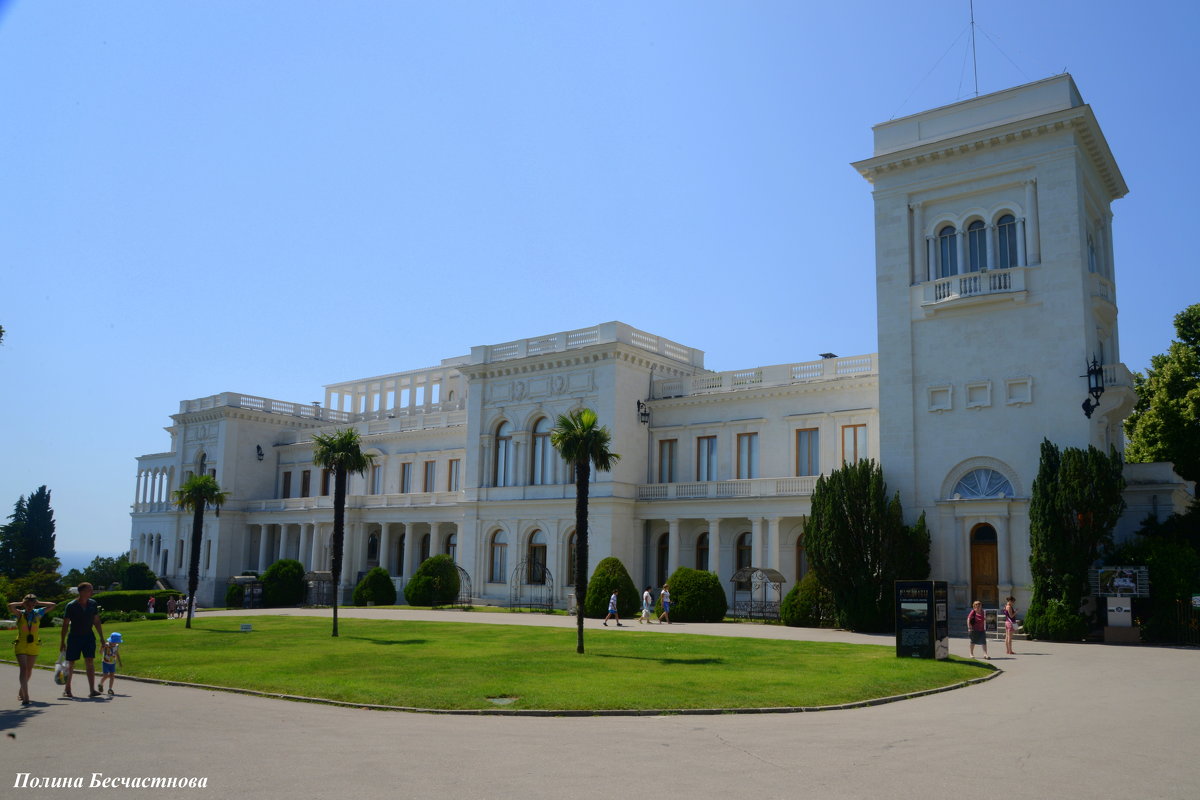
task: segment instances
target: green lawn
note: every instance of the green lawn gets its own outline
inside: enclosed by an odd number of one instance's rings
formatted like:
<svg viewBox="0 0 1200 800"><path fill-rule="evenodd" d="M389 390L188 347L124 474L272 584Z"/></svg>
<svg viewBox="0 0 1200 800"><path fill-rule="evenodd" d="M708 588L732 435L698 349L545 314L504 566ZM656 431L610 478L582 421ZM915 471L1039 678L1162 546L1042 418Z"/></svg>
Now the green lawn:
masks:
<svg viewBox="0 0 1200 800"><path fill-rule="evenodd" d="M123 625L122 674L299 695L357 703L444 709L497 708L488 698L510 697L509 709L663 709L807 706L838 704L930 689L984 676L988 670L974 661L938 662L896 658L892 647L699 636L632 630L588 630L585 634L586 655L575 654L576 630L467 623L340 619L340 638L331 638L329 618L257 616L196 618L190 631L177 622L144 622ZM55 655L43 647L42 663L52 663ZM241 623L252 623L253 632L239 633Z"/></svg>

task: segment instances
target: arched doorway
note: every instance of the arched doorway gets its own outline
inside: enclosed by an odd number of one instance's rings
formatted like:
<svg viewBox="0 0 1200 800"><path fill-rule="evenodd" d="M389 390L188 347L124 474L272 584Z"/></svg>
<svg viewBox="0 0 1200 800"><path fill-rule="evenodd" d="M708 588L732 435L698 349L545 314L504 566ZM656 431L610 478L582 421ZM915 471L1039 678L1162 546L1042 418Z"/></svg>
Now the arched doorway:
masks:
<svg viewBox="0 0 1200 800"><path fill-rule="evenodd" d="M669 533L662 533L658 538L656 556L656 565L655 578L658 586L661 586L668 581L669 557Z"/></svg>
<svg viewBox="0 0 1200 800"><path fill-rule="evenodd" d="M984 523L974 527L971 532L971 600L979 600L986 608L995 608L999 607L998 576L998 552L996 531L991 525Z"/></svg>

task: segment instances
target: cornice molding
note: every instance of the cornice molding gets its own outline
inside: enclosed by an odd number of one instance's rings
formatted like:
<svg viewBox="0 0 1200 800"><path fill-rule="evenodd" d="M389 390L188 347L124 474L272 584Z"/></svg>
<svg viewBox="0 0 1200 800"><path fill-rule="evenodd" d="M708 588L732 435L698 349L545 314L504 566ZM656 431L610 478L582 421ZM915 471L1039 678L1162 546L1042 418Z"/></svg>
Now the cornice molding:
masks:
<svg viewBox="0 0 1200 800"><path fill-rule="evenodd" d="M1124 196L1128 189L1090 106L1084 105L918 145L855 162L851 165L871 184L882 174L908 169L986 149L1004 146L1022 140L1071 130L1079 137L1081 148L1089 157L1113 200Z"/></svg>

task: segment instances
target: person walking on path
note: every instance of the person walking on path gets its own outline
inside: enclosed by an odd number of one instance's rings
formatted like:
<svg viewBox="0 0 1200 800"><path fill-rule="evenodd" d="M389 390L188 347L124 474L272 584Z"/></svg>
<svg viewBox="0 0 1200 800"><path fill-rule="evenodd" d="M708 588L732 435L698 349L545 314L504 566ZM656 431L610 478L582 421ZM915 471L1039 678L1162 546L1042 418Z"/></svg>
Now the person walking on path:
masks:
<svg viewBox="0 0 1200 800"><path fill-rule="evenodd" d="M660 624L664 621L668 624L671 623L669 616L671 599L670 601L669 584L664 584L660 594L660 598L664 610L659 617Z"/></svg>
<svg viewBox="0 0 1200 800"><path fill-rule="evenodd" d="M986 622L981 601L977 600L972 603L972 610L968 613L967 623L969 638L969 657L974 658L974 649L977 644L982 645L985 659L990 660L987 647L986 632Z"/></svg>
<svg viewBox="0 0 1200 800"><path fill-rule="evenodd" d="M71 689L75 662L82 656L85 660L90 697L97 697L101 693L96 689L94 663L97 638L92 632L93 627L102 642L104 638L98 604L92 599L93 587L91 583L86 582L79 584L77 598L68 603L64 611L63 622L60 638L60 650L65 650L65 656L68 666L63 697L73 697Z"/></svg>
<svg viewBox="0 0 1200 800"><path fill-rule="evenodd" d="M102 692L105 680L109 681L108 695L114 695L115 674L117 666L123 664L119 651L123 638L119 632L112 632L102 646L102 676L100 680L100 688Z"/></svg>
<svg viewBox="0 0 1200 800"><path fill-rule="evenodd" d="M639 623L651 624L652 620L650 618L652 614L653 601L650 586L646 586L642 596L642 607L641 614L639 618Z"/></svg>
<svg viewBox="0 0 1200 800"><path fill-rule="evenodd" d="M8 607L11 614L17 617L17 637L14 641L14 649L19 668L19 701L22 706L27 706L31 702L29 694L28 683L40 649L39 628L47 609L54 606L53 602L39 601L33 593L25 595L22 601L9 603Z"/></svg>
<svg viewBox="0 0 1200 800"><path fill-rule="evenodd" d="M148 600L147 606L147 610L149 614L153 614L155 611L155 598L152 594Z"/></svg>
<svg viewBox="0 0 1200 800"><path fill-rule="evenodd" d="M1017 620L1015 608L1015 597L1009 596L1006 600L1004 608L1005 622L1005 640L1006 654L1013 655L1015 654L1012 648L1012 641L1015 628L1017 624Z"/></svg>
<svg viewBox="0 0 1200 800"><path fill-rule="evenodd" d="M622 627L617 610L617 601L618 593L615 589L608 602L608 612L602 624L607 627L607 622L609 618L616 618L616 627Z"/></svg>

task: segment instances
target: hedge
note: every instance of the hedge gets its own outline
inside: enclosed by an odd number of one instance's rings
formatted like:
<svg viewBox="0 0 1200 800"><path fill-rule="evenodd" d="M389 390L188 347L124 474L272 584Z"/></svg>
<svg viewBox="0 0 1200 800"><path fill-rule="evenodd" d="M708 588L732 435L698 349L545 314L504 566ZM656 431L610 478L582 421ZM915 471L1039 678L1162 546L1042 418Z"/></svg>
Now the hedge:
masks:
<svg viewBox="0 0 1200 800"><path fill-rule="evenodd" d="M304 601L305 589L304 576L306 571L300 561L292 559L279 559L270 565L261 578L263 603L264 607L290 607L299 605Z"/></svg>
<svg viewBox="0 0 1200 800"><path fill-rule="evenodd" d="M451 605L457 601L460 585L457 569L453 560L448 555L442 554L429 558L420 565L405 587L404 592L407 604L415 606L438 606Z"/></svg>
<svg viewBox="0 0 1200 800"><path fill-rule="evenodd" d="M353 601L355 606L364 606L371 604L378 606L385 605L395 605L397 596L395 586L386 569L379 567L375 567L367 572L355 588L353 594Z"/></svg>

